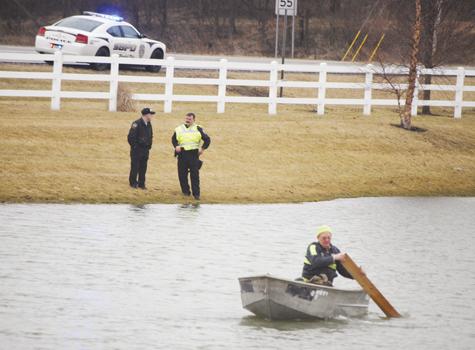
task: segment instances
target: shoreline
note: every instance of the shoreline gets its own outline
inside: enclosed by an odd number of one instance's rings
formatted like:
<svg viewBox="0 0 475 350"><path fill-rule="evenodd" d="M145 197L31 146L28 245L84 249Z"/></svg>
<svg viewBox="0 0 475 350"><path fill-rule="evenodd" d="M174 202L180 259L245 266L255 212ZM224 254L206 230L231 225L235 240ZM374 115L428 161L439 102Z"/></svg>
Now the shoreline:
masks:
<svg viewBox="0 0 475 350"><path fill-rule="evenodd" d="M365 196L343 197L332 197L310 201L265 202L257 202L249 201L245 202L235 201L225 202L200 200L202 201L164 201L148 202L144 201L116 202L112 201L108 202L104 201L62 201L58 200L44 201L0 201L0 205L131 205L135 206L150 205L189 205L193 206L208 205L274 205L297 204L310 204L326 202L330 202L338 200L366 199L395 198L401 198L422 199L431 198L435 199L450 198L475 198L475 191L474 193L464 194L455 194L451 195L447 194L435 195L425 195L421 194L409 195L375 196L371 195Z"/></svg>

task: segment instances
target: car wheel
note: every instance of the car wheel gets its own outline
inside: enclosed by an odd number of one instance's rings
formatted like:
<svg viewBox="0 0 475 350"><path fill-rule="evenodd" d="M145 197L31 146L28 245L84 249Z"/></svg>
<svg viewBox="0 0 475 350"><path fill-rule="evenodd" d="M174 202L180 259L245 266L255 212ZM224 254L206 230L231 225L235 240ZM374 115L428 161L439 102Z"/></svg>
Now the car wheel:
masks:
<svg viewBox="0 0 475 350"><path fill-rule="evenodd" d="M162 50L161 49L158 49L154 50L150 58L153 59L163 59L164 55ZM161 67L161 65L156 65L158 66L145 66L145 69L150 72L158 73L160 71Z"/></svg>
<svg viewBox="0 0 475 350"><path fill-rule="evenodd" d="M49 65L53 65L54 63L54 61L52 60L46 60L43 62ZM38 52L41 54L46 54L43 52Z"/></svg>
<svg viewBox="0 0 475 350"><path fill-rule="evenodd" d="M101 71L108 69L109 69L110 64L104 63L94 63L90 65L96 70ZM105 47L102 47L97 51L95 56L105 57L109 57L110 55L109 49Z"/></svg>

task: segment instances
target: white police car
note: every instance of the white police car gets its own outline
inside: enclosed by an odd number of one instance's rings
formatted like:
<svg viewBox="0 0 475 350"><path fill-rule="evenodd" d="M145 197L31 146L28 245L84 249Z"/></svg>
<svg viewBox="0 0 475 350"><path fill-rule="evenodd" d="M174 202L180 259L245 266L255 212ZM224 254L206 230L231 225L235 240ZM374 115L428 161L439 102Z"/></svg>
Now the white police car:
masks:
<svg viewBox="0 0 475 350"><path fill-rule="evenodd" d="M161 42L149 39L120 17L90 12L84 12L83 14L65 18L49 26L41 27L36 35L35 48L38 53L53 53L57 50L61 50L64 54L90 56L108 56L115 54L124 57L146 58L159 59L163 58L166 52L166 45ZM160 71L161 66L145 66L148 71L156 72ZM108 64L94 64L95 69L106 69Z"/></svg>

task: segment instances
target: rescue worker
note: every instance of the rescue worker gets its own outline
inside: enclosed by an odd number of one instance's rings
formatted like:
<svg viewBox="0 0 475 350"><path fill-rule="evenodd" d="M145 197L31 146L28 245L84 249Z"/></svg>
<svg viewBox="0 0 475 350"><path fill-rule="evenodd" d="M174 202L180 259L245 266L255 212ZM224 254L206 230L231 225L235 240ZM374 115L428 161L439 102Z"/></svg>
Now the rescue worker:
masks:
<svg viewBox="0 0 475 350"><path fill-rule="evenodd" d="M129 179L129 183L132 188L138 188L146 190L145 182L146 178L147 165L149 157L149 152L152 146L153 136L153 131L151 123L152 116L156 113L148 107L141 110L141 117L133 122L128 134L128 142L131 148L130 150L131 164Z"/></svg>
<svg viewBox="0 0 475 350"><path fill-rule="evenodd" d="M341 262L345 260L345 253L343 253L335 246L331 244L332 232L331 228L325 225L317 228L317 232L316 235L317 241L310 244L307 249L302 274L302 279L307 282L332 286L334 278L337 278L337 271L343 276L347 278L354 279L351 275L343 266Z"/></svg>
<svg viewBox="0 0 475 350"><path fill-rule="evenodd" d="M176 129L172 137L172 143L175 148L175 155L177 158L178 175L182 193L187 196L193 195L196 200L200 200L200 189L199 170L203 162L198 158L209 146L211 141L209 136L203 130L203 128L195 123L196 117L194 113L187 113L183 124L179 125ZM188 181L188 173L190 174L191 184L191 193Z"/></svg>

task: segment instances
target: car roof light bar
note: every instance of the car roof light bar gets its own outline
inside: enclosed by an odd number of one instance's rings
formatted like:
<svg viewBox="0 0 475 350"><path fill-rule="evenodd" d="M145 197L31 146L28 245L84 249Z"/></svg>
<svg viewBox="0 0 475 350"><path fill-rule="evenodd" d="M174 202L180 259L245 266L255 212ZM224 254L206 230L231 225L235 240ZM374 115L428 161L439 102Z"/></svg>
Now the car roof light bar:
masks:
<svg viewBox="0 0 475 350"><path fill-rule="evenodd" d="M93 12L89 11L84 11L83 14L92 16L105 18L108 19L119 22L123 21L123 17L118 16L114 15L110 15L98 13Z"/></svg>

